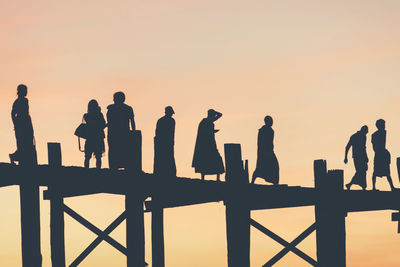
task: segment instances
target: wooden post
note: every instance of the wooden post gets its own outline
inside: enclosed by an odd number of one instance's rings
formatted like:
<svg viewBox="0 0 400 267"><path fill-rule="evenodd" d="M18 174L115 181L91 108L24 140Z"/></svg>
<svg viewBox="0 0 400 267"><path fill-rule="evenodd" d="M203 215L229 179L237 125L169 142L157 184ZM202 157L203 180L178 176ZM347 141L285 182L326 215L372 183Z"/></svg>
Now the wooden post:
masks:
<svg viewBox="0 0 400 267"><path fill-rule="evenodd" d="M127 165L126 169L133 172L139 172L139 174L142 170L142 135L140 130L136 130L132 132L131 133L129 148L130 153L127 160L128 167Z"/></svg>
<svg viewBox="0 0 400 267"><path fill-rule="evenodd" d="M143 199L141 199L136 195L133 192L126 195L126 210L127 214L126 225L127 264L127 267L141 267L146 266L145 259L145 245L144 224L144 220Z"/></svg>
<svg viewBox="0 0 400 267"><path fill-rule="evenodd" d="M20 195L21 217L21 235L22 257L22 267L38 267L42 266L41 246L40 235L40 225L39 186L30 181L24 181L20 186ZM34 179L34 177L30 177L27 179ZM26 175L29 175L27 171Z"/></svg>
<svg viewBox="0 0 400 267"><path fill-rule="evenodd" d="M341 193L343 190L343 170L331 170L326 173L326 162L323 160L318 160L314 162L315 183L315 187L317 191L317 201L315 205L316 229L317 256L318 260L318 266L331 267L346 267L346 254L345 221L346 213L341 202Z"/></svg>
<svg viewBox="0 0 400 267"><path fill-rule="evenodd" d="M145 261L145 244L144 221L144 210L143 205L144 197L138 192L141 190L135 190L133 183L130 187L132 189L126 193L126 212L127 216L126 221L126 235L127 257L127 267L142 267L148 265ZM135 131L133 137L134 135L133 149L135 153L132 159L129 163L128 170L133 177L134 181L135 177L139 177L142 170L142 161L141 163L142 155L141 131Z"/></svg>
<svg viewBox="0 0 400 267"><path fill-rule="evenodd" d="M243 164L240 144L225 144L226 179L226 182L229 187L229 191L226 201L225 199L226 211L227 241L228 261L228 267L250 267L250 209L244 204L244 200L239 198L246 189L243 185L247 185L249 182L245 171L243 168Z"/></svg>
<svg viewBox="0 0 400 267"><path fill-rule="evenodd" d="M397 170L398 176L399 182L400 180L400 158L399 156L396 160Z"/></svg>
<svg viewBox="0 0 400 267"><path fill-rule="evenodd" d="M152 215L151 219L152 227L152 267L165 267L164 241L163 212L163 208L159 207L159 203L157 200L153 200Z"/></svg>
<svg viewBox="0 0 400 267"><path fill-rule="evenodd" d="M21 181L20 188L20 200L21 222L21 238L22 260L22 267L40 267L42 264L40 230L40 212L39 187L37 183L35 183L35 177L32 177L30 170L37 166L36 148L32 145L32 149L25 151L20 151L20 158L19 164L22 168L24 177Z"/></svg>
<svg viewBox="0 0 400 267"><path fill-rule="evenodd" d="M53 267L65 267L65 232L63 202L63 197L59 195L59 186L56 184L52 184L54 185L49 186L49 191L51 195L50 202L50 226L51 258ZM61 148L60 143L48 143L48 159L49 167L56 168L62 166L62 161Z"/></svg>

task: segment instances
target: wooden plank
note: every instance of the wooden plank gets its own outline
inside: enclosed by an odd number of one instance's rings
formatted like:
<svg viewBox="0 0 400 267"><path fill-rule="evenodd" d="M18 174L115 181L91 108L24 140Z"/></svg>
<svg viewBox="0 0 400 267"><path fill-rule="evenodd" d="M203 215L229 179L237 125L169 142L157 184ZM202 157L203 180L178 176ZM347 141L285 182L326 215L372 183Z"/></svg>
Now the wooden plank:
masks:
<svg viewBox="0 0 400 267"><path fill-rule="evenodd" d="M163 208L159 205L157 200L155 200L152 211L151 217L152 251L152 267L164 267L165 265L164 239L164 221Z"/></svg>
<svg viewBox="0 0 400 267"><path fill-rule="evenodd" d="M339 201L343 191L343 170L337 170L326 172L326 162L322 160L318 160L314 162L315 183L316 189L318 192L318 200L315 207L315 213L317 229L316 233L318 265L326 267L346 267L345 220L346 212L340 201Z"/></svg>
<svg viewBox="0 0 400 267"><path fill-rule="evenodd" d="M20 182L20 197L21 219L21 236L22 258L22 267L41 267L42 265L41 245L40 234L40 210L39 187L34 181L35 176L31 175L37 164L36 150L34 146L30 147L25 147L19 151L19 170L17 173L23 178Z"/></svg>
<svg viewBox="0 0 400 267"><path fill-rule="evenodd" d="M42 262L40 238L40 217L39 194L39 187L36 185L28 183L20 184L20 195L21 217L21 235L22 257L22 267L38 267L42 266Z"/></svg>
<svg viewBox="0 0 400 267"><path fill-rule="evenodd" d="M127 215L126 224L127 260L127 267L142 267L147 265L145 262L145 247L144 224L143 199L134 194L127 194L126 197L126 211Z"/></svg>
<svg viewBox="0 0 400 267"><path fill-rule="evenodd" d="M65 267L65 232L64 217L63 204L64 206L63 197L59 193L61 187L55 183L51 186L49 186L49 191L54 194L50 200L50 232L51 254L52 267ZM49 168L52 168L54 170L60 169L62 165L61 154L61 145L58 143L48 143L48 154Z"/></svg>
<svg viewBox="0 0 400 267"><path fill-rule="evenodd" d="M250 211L246 205L242 205L237 197L241 193L241 189L249 183L246 173L243 167L243 162L241 156L241 151L240 144L225 144L226 181L229 186L229 192L225 201L226 209L226 222L227 240L228 262L228 267L250 267Z"/></svg>

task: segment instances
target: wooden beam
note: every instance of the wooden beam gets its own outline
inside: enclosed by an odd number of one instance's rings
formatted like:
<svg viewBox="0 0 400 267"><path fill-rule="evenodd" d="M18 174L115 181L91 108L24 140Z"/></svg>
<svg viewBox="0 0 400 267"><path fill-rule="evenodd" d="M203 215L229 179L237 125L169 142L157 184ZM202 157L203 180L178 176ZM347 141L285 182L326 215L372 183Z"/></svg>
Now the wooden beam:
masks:
<svg viewBox="0 0 400 267"><path fill-rule="evenodd" d="M346 267L345 234L345 220L346 212L341 202L340 196L343 195L343 170L335 170L326 172L326 162L322 160L316 160L314 164L315 184L318 196L318 200L315 207L315 213L317 229L316 228L317 251L318 265L326 267Z"/></svg>
<svg viewBox="0 0 400 267"><path fill-rule="evenodd" d="M41 244L40 235L40 210L39 187L34 181L36 177L32 174L37 166L37 157L35 145L30 146L19 149L19 172L21 180L20 181L20 199L21 221L21 236L22 258L22 267L38 267L42 266Z"/></svg>
<svg viewBox="0 0 400 267"><path fill-rule="evenodd" d="M117 228L126 218L126 212L124 211L121 215L116 218L103 232L102 236L98 236L84 251L75 259L69 267L74 267L79 265L104 239L103 236L108 236L111 232ZM125 248L124 252L121 251L125 256L127 253Z"/></svg>
<svg viewBox="0 0 400 267"><path fill-rule="evenodd" d="M152 267L164 267L165 265L164 239L164 217L163 208L156 204L159 202L156 200L152 210L151 218L152 250Z"/></svg>
<svg viewBox="0 0 400 267"><path fill-rule="evenodd" d="M397 172L399 180L400 180L400 157L397 157L396 162Z"/></svg>
<svg viewBox="0 0 400 267"><path fill-rule="evenodd" d="M49 186L48 191L52 192L53 196L50 200L50 231L51 253L51 259L53 267L65 267L65 230L63 205L63 197L59 194L60 186L56 183L51 186ZM48 154L49 168L55 170L60 169L62 165L61 152L61 147L60 143L48 143Z"/></svg>
<svg viewBox="0 0 400 267"><path fill-rule="evenodd" d="M41 246L40 235L40 221L39 188L37 185L27 182L20 185L20 195L21 217L21 235L22 257L22 267L38 267L42 266ZM26 175L30 175L28 169Z"/></svg>
<svg viewBox="0 0 400 267"><path fill-rule="evenodd" d="M127 260L127 267L139 267L148 266L145 262L145 245L144 224L144 220L143 199L137 196L137 194L127 194L126 197L126 211L127 215L126 224Z"/></svg>
<svg viewBox="0 0 400 267"><path fill-rule="evenodd" d="M306 254L300 250L293 246L288 242L280 237L276 234L263 226L254 220L250 218L250 224L257 229L286 248L290 249L291 251L309 263L314 266L317 266L317 262Z"/></svg>
<svg viewBox="0 0 400 267"><path fill-rule="evenodd" d="M314 223L304 231L287 246L283 249L270 260L265 264L264 263L263 267L268 267L273 265L276 263L301 242L313 232L314 232L316 228L316 224ZM306 261L310 263L311 265L316 266L317 262L310 257Z"/></svg>
<svg viewBox="0 0 400 267"><path fill-rule="evenodd" d="M126 255L126 248L123 246L118 242L103 231L98 228L80 215L76 212L66 205L64 203L64 211L70 216L78 222L97 235L100 239L105 241L115 248L123 254ZM120 220L122 220L122 214L119 218L121 218Z"/></svg>
<svg viewBox="0 0 400 267"><path fill-rule="evenodd" d="M248 177L243 167L243 163L241 155L241 149L240 144L225 144L226 182L229 187L225 200L226 208L227 249L228 253L228 267L250 267L250 209L243 203L244 199L240 198L242 192L244 187L248 186Z"/></svg>

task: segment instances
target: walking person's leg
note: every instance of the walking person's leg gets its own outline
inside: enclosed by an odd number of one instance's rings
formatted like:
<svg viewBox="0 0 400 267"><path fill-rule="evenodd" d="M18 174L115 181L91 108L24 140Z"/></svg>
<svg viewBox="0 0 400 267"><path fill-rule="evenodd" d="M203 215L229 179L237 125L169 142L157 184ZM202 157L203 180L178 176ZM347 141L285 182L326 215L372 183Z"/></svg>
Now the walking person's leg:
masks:
<svg viewBox="0 0 400 267"><path fill-rule="evenodd" d="M376 189L376 176L377 175L373 174L372 179L373 185L373 189L371 189L375 191Z"/></svg>
<svg viewBox="0 0 400 267"><path fill-rule="evenodd" d="M85 168L87 168L88 170L90 163L91 154L85 152L84 169Z"/></svg>
<svg viewBox="0 0 400 267"><path fill-rule="evenodd" d="M389 184L391 188L392 191L396 190L395 189L395 187L394 187L392 179L390 175L388 175L387 177L386 175Z"/></svg>
<svg viewBox="0 0 400 267"><path fill-rule="evenodd" d="M96 160L96 167L97 169L101 169L102 163L102 159L100 158L102 158L101 154L99 155L98 153L96 156L95 154Z"/></svg>
<svg viewBox="0 0 400 267"><path fill-rule="evenodd" d="M254 184L257 177L256 176L254 172L252 176L251 184Z"/></svg>

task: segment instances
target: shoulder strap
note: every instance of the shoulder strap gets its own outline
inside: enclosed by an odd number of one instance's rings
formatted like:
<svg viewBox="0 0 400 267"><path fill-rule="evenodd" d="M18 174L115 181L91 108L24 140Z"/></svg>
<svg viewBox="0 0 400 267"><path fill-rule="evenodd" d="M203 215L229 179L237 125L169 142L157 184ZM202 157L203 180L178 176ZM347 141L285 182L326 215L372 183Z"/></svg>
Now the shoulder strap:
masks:
<svg viewBox="0 0 400 267"><path fill-rule="evenodd" d="M81 147L80 137L78 137L78 141L79 151L84 152L85 152L84 148L83 151Z"/></svg>

